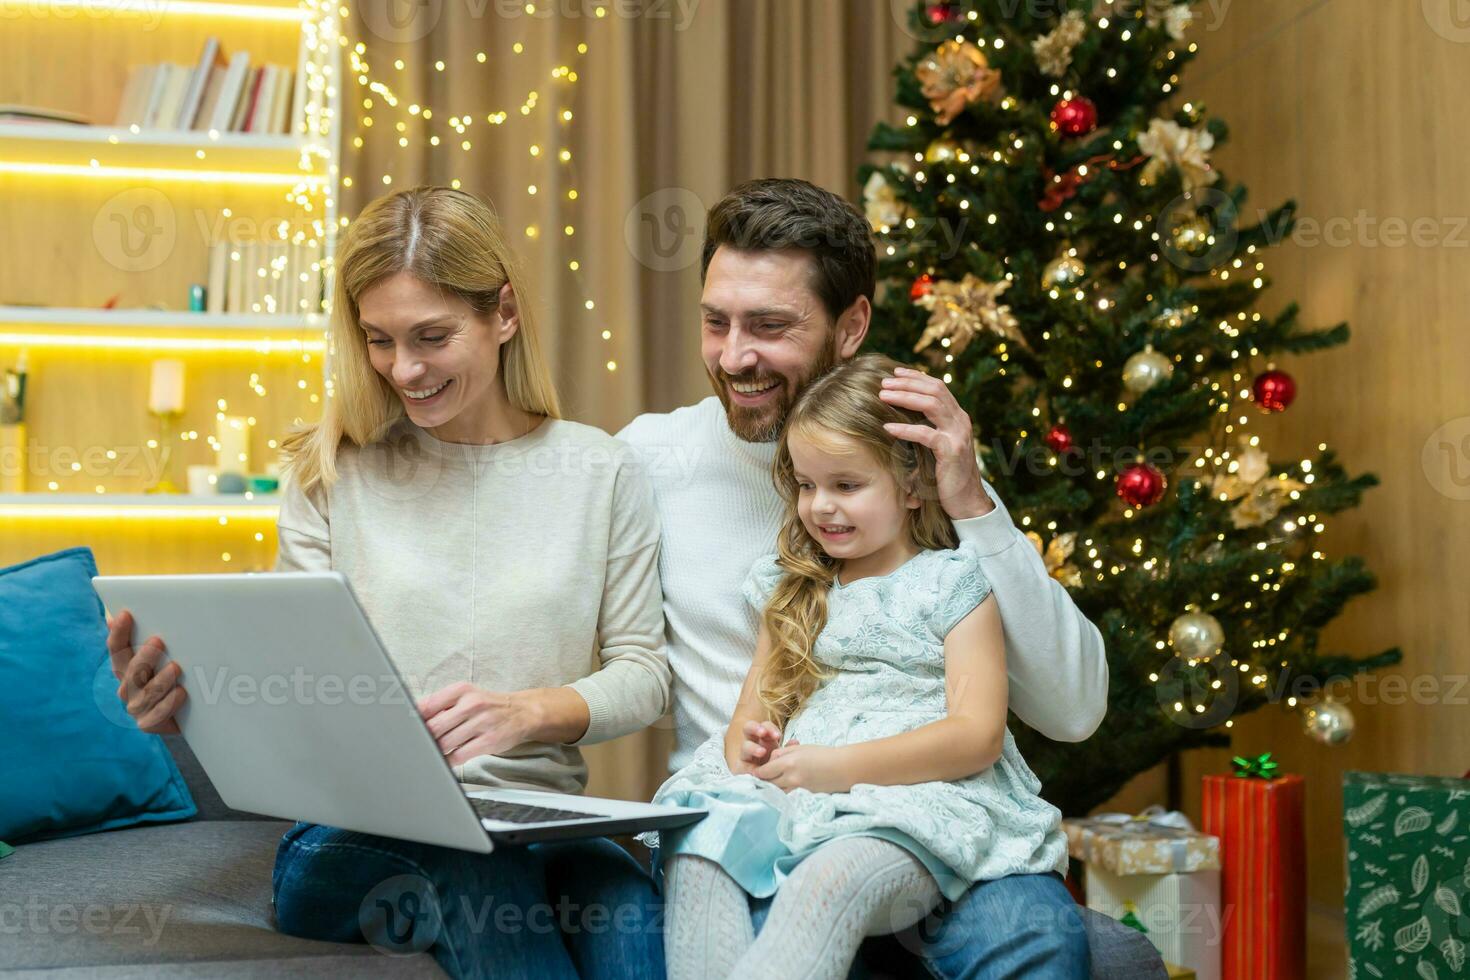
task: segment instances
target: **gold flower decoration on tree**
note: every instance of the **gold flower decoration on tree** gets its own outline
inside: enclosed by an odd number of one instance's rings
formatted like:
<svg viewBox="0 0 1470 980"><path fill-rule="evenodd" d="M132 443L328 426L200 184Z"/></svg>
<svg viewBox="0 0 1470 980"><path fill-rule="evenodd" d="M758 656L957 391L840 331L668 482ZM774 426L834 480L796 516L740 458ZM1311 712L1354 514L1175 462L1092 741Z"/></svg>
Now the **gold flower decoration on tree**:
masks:
<svg viewBox="0 0 1470 980"><path fill-rule="evenodd" d="M1075 588L1081 586L1081 574L1079 569L1069 561L1075 549L1077 532L1067 532L1056 536L1044 548L1041 536L1034 531L1027 531L1025 536L1030 540L1042 557L1049 575L1066 587Z"/></svg>
<svg viewBox="0 0 1470 980"><path fill-rule="evenodd" d="M1001 91L1001 76L999 71L991 68L983 52L970 41L949 40L943 43L920 63L916 71L923 95L929 102L939 124L947 125L971 103L996 99Z"/></svg>
<svg viewBox="0 0 1470 980"><path fill-rule="evenodd" d="M1145 22L1150 29L1164 26L1170 37L1175 40L1182 40L1193 19L1193 14L1188 3L1177 0L1145 0Z"/></svg>
<svg viewBox="0 0 1470 980"><path fill-rule="evenodd" d="M1268 456L1262 449L1248 446L1240 451L1230 466L1216 473L1212 482L1212 492L1218 499L1237 502L1231 513L1232 522L1237 529L1258 527L1277 516L1292 492L1305 489L1306 484L1282 474L1278 476L1271 476Z"/></svg>
<svg viewBox="0 0 1470 980"><path fill-rule="evenodd" d="M1214 147L1214 136L1204 129L1187 129L1170 120L1155 118L1150 123L1148 130L1137 137L1137 145L1142 152L1151 158L1140 175L1140 180L1146 184L1152 183L1170 166L1179 170L1184 191L1188 193L1200 187L1215 183L1219 176L1209 162L1209 151Z"/></svg>
<svg viewBox="0 0 1470 980"><path fill-rule="evenodd" d="M881 172L874 171L864 187L864 206L866 215L875 232L883 233L892 228L899 226L911 213L907 206L899 199L893 187Z"/></svg>
<svg viewBox="0 0 1470 980"><path fill-rule="evenodd" d="M1032 47L1041 71L1053 77L1060 77L1065 74L1071 63L1073 52L1086 33L1086 22L1082 12L1073 10L1064 15L1056 28L1034 41Z"/></svg>
<svg viewBox="0 0 1470 980"><path fill-rule="evenodd" d="M981 332L989 331L1025 345L1025 340L1008 305L1000 305L999 298L1011 285L1009 280L986 282L968 272L960 281L942 280L934 283L928 292L915 300L916 304L930 311L928 323L913 351L920 352L935 342L948 338L950 352L959 353Z"/></svg>

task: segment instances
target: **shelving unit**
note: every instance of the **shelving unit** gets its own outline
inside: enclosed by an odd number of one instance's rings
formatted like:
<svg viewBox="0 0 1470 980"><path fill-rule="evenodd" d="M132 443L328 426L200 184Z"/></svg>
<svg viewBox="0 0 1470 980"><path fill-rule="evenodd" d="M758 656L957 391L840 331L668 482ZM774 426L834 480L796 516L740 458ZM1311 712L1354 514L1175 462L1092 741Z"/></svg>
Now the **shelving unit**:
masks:
<svg viewBox="0 0 1470 980"><path fill-rule="evenodd" d="M329 180L326 170L331 154L323 144L300 137L192 131L116 129L111 127L57 124L0 122L0 142L5 148L0 157L0 173L93 177L111 176L145 180L186 180L199 183L252 184L291 187L301 184L316 187Z"/></svg>
<svg viewBox="0 0 1470 980"><path fill-rule="evenodd" d="M293 422L315 417L329 392L325 308L304 314L187 312L188 286L207 280L209 246L229 227L273 233L277 225L304 228L321 242L321 295L330 296L338 215L342 62L337 6L324 0L255 0L245 3L177 0L161 5L100 7L81 0L36 0L8 19L0 41L0 102L54 106L100 121L114 119L123 83L132 64L193 63L206 38L216 35L226 51L249 50L252 63L288 64L305 72L309 103L287 136L41 123L0 122L0 302L0 309L0 366L11 367L24 349L31 365L26 406L26 493L0 494L0 566L76 541L67 537L79 521L113 521L116 534L88 531L86 542L115 570L157 571L268 564L277 498L141 493L157 475L149 465L122 466L114 460L157 455L156 422L147 414L149 359L166 356L185 360L187 402L180 428L193 437L173 444L175 482L183 485L186 465L215 461L208 442L220 413L252 417L251 471L259 472ZM157 228L169 233L163 247L135 255ZM67 453L105 466L57 463ZM8 461L0 442L0 470L15 463L15 446ZM238 519L249 527L246 537L229 522Z"/></svg>

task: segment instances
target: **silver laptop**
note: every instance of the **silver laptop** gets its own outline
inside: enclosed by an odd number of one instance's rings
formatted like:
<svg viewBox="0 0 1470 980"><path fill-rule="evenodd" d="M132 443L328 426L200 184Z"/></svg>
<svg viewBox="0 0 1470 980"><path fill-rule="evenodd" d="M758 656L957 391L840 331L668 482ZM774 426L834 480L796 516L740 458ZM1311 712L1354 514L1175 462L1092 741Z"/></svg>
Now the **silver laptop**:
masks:
<svg viewBox="0 0 1470 980"><path fill-rule="evenodd" d="M94 587L110 611L131 610L137 643L156 633L166 642L167 658L179 661L188 697L177 718L182 733L226 804L235 809L483 853L503 845L684 827L702 818L705 811L526 790L463 791L420 716L410 694L344 576L339 572L93 577Z"/></svg>

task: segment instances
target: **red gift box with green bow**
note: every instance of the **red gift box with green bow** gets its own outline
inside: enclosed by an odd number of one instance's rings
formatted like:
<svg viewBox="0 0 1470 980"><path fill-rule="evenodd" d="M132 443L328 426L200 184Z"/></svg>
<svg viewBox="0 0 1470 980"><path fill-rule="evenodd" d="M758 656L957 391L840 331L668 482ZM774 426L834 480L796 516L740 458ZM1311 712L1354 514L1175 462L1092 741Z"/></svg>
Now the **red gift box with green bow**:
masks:
<svg viewBox="0 0 1470 980"><path fill-rule="evenodd" d="M1220 838L1221 900L1224 922L1221 964L1223 980L1302 980L1305 976L1306 913L1305 832L1305 784L1302 776L1278 773L1278 765L1267 753L1251 758L1236 757L1234 774L1204 776L1202 832Z"/></svg>

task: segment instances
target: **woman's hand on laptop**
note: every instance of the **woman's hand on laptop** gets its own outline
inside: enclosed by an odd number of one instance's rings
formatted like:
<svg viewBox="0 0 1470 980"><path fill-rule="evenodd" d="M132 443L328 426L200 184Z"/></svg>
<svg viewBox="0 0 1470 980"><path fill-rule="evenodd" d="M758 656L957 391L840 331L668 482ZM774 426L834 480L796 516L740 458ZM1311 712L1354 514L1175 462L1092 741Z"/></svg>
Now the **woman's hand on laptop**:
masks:
<svg viewBox="0 0 1470 980"><path fill-rule="evenodd" d="M178 734L180 730L174 716L186 699L186 693L180 682L183 670L172 660L160 670L159 663L166 650L162 639L156 635L150 637L140 646L133 648L134 622L129 610L122 610L114 617L109 617L107 642L113 673L119 681L117 695L124 703L128 712L142 731L154 734Z"/></svg>
<svg viewBox="0 0 1470 980"><path fill-rule="evenodd" d="M532 725L523 700L513 693L489 691L460 681L431 694L418 702L419 711L449 764L462 765L481 755L498 755L528 740Z"/></svg>

